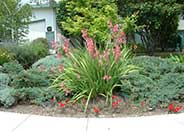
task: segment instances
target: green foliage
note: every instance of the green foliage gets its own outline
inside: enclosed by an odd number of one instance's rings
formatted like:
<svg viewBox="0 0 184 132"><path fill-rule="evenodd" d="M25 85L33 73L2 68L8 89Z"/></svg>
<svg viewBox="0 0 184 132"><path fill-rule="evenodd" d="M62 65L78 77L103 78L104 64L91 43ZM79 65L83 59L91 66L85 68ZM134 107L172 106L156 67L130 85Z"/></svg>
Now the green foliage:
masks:
<svg viewBox="0 0 184 132"><path fill-rule="evenodd" d="M45 48L48 49L49 49L49 45L47 39L43 38L38 38L32 41L33 44L40 44L40 43L45 45Z"/></svg>
<svg viewBox="0 0 184 132"><path fill-rule="evenodd" d="M64 100L65 96L61 94L55 89L37 87L29 87L25 88L15 89L13 95L19 103L20 101L23 102L27 102L32 103L37 105L46 106L50 104L50 100L54 98L58 100Z"/></svg>
<svg viewBox="0 0 184 132"><path fill-rule="evenodd" d="M31 7L27 4L22 5L20 0L1 0L0 3L0 39L3 40L8 40L17 41L22 39L28 31L28 25L30 20L30 16L32 15L31 11Z"/></svg>
<svg viewBox="0 0 184 132"><path fill-rule="evenodd" d="M44 43L29 43L31 44L26 44L18 46L17 45L15 46L10 46L6 47L8 50L15 54L15 57L18 62L25 68L29 68L33 63L42 58L48 55L48 48L46 48Z"/></svg>
<svg viewBox="0 0 184 132"><path fill-rule="evenodd" d="M163 59L156 57L151 57L141 56L133 59L131 64L135 64L141 68L139 72L133 72L125 76L122 76L121 83L122 84L121 88L121 92L123 96L129 96L133 101L138 102L145 101L152 107L156 107L158 104L162 107L166 107L169 103L171 101L183 101L184 97L183 95L184 89L184 83L182 78L184 77L184 66L181 64L174 63L171 61L167 59Z"/></svg>
<svg viewBox="0 0 184 132"><path fill-rule="evenodd" d="M49 86L50 82L49 78L49 74L46 72L41 71L38 69L28 69L30 70L20 72L20 73L15 76L12 83L12 86L16 88L31 87L45 87Z"/></svg>
<svg viewBox="0 0 184 132"><path fill-rule="evenodd" d="M4 73L7 73L11 75L15 75L24 70L23 66L16 61L10 61L12 62L5 63L3 64L3 68L2 68Z"/></svg>
<svg viewBox="0 0 184 132"><path fill-rule="evenodd" d="M0 86L0 101L0 105L2 105L7 108L13 105L16 101L14 97L12 95L13 89L9 87L6 86L6 87L1 88L3 86Z"/></svg>
<svg viewBox="0 0 184 132"><path fill-rule="evenodd" d="M10 78L9 78L8 74L2 73L0 73L0 87L3 86L8 86L9 82L10 82Z"/></svg>
<svg viewBox="0 0 184 132"><path fill-rule="evenodd" d="M81 34L81 30L84 29L88 29L90 36L94 38L96 42L97 43L101 45L105 44L109 37L109 31L107 23L110 19L114 22L112 23L117 23L118 21L117 8L115 1L116 0L102 0L98 1L94 0L82 0L78 1L74 0L61 0L60 3L59 7L57 9L57 20L61 30L64 31L65 35L76 36L80 36Z"/></svg>
<svg viewBox="0 0 184 132"><path fill-rule="evenodd" d="M39 60L32 65L32 67L33 69L38 68L40 68L42 65L44 68L44 69L48 70L52 68L53 67L57 67L65 62L65 58L62 57L62 59L57 58L55 55L48 55L50 56L46 56L46 57Z"/></svg>
<svg viewBox="0 0 184 132"><path fill-rule="evenodd" d="M171 60L177 63L184 63L184 55L172 55L171 53L170 58Z"/></svg>
<svg viewBox="0 0 184 132"><path fill-rule="evenodd" d="M88 103L89 100L101 95L102 96L106 97L106 98L109 102L111 99L112 94L113 90L118 83L121 76L130 72L135 69L135 67L127 64L130 58L130 50L126 48L123 48L120 54L121 54L121 58L117 61L114 57L113 50L109 50L109 59L107 60L101 56L101 58L93 58L87 51L83 50L77 50L74 52L70 54L70 60L66 62L66 66L63 72L53 83L52 87L58 88L59 89L63 92L71 92L72 96L72 100L78 100L82 98L84 98L88 100L86 104L86 111Z"/></svg>
<svg viewBox="0 0 184 132"><path fill-rule="evenodd" d="M4 48L0 48L0 65L1 65L14 59L13 54L8 51L8 50Z"/></svg>
<svg viewBox="0 0 184 132"><path fill-rule="evenodd" d="M165 0L158 1L156 0L153 1L147 0L142 1L138 0L118 0L119 14L124 17L129 16L135 13L136 13L138 17L137 18L136 25L145 27L141 30L137 31L142 38L143 42L143 43L147 49L151 53L153 52L156 47L162 48L163 51L165 47L166 48L170 46L168 45L172 45L176 44L175 37L176 39L177 30L179 19L179 14L181 13L182 5L184 2L179 2L175 0L169 0L171 1Z"/></svg>

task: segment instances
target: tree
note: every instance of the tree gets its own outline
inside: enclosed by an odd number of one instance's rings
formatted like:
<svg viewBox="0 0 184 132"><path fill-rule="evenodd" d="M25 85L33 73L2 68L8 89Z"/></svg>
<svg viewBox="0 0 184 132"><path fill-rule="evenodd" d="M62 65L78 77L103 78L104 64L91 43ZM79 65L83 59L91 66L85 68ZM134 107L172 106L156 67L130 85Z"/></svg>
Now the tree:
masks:
<svg viewBox="0 0 184 132"><path fill-rule="evenodd" d="M144 27L142 30L137 31L137 33L141 36L143 44L144 44L147 49L149 53L153 54L154 51L156 47L158 47L164 50L166 46L173 42L176 37L178 24L179 20L179 14L181 13L182 5L184 2L183 0L118 0L118 2L119 14L124 17L128 16L134 13L137 13L137 25L140 26L140 25Z"/></svg>
<svg viewBox="0 0 184 132"><path fill-rule="evenodd" d="M94 38L96 42L96 43L103 47L103 46L108 39L109 37L109 30L107 22L110 20L114 23L118 23L118 15L117 13L118 9L116 4L116 0L66 0L61 0L59 4L59 6L57 10L57 20L60 28L64 33L67 36L73 36L71 37L81 36L81 30L83 29L87 29L90 36Z"/></svg>
<svg viewBox="0 0 184 132"><path fill-rule="evenodd" d="M18 42L20 40L25 36L28 31L28 25L30 20L31 12L31 8L28 4L22 5L20 2L20 0L2 0L4 1L0 1L0 39L3 40L10 40Z"/></svg>

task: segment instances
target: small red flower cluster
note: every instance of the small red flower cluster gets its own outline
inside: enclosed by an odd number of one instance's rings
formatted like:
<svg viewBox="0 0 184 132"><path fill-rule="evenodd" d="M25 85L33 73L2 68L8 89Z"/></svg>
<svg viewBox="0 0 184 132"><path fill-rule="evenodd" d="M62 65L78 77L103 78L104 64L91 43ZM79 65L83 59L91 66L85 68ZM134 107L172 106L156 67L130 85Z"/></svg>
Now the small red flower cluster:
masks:
<svg viewBox="0 0 184 132"><path fill-rule="evenodd" d="M176 105L172 103L171 102L168 106L168 108L170 112L178 113L182 108L182 106L180 105Z"/></svg>
<svg viewBox="0 0 184 132"><path fill-rule="evenodd" d="M114 109L118 107L122 101L123 100L118 99L118 97L114 95L112 97L113 102L112 103L112 108Z"/></svg>
<svg viewBox="0 0 184 132"><path fill-rule="evenodd" d="M54 98L50 100L50 103L53 104L56 102L58 106L60 108L62 108L66 106L66 103L67 105L70 101L70 99L65 100L67 101L61 102L57 102L58 101Z"/></svg>
<svg viewBox="0 0 184 132"><path fill-rule="evenodd" d="M99 108L95 106L93 109L94 113L99 114L100 110Z"/></svg>

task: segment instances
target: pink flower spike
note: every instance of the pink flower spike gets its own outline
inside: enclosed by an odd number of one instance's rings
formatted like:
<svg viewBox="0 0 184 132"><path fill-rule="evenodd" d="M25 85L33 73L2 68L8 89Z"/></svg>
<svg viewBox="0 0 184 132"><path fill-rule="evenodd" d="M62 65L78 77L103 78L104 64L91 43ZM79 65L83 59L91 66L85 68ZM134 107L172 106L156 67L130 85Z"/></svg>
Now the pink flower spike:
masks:
<svg viewBox="0 0 184 132"><path fill-rule="evenodd" d="M58 45L58 42L56 42L52 41L51 44L52 47L55 51Z"/></svg>
<svg viewBox="0 0 184 132"><path fill-rule="evenodd" d="M104 53L104 58L107 62L109 59L109 54L108 50L105 50Z"/></svg>
<svg viewBox="0 0 184 132"><path fill-rule="evenodd" d="M83 29L82 31L81 29L82 35L82 36L85 40L86 39L88 35L87 30L88 29Z"/></svg>
<svg viewBox="0 0 184 132"><path fill-rule="evenodd" d="M59 40L63 40L64 38L64 36L60 33L58 33L57 36L58 36Z"/></svg>
<svg viewBox="0 0 184 132"><path fill-rule="evenodd" d="M118 32L118 29L119 27L117 23L115 26L114 24L113 31L114 33Z"/></svg>
<svg viewBox="0 0 184 132"><path fill-rule="evenodd" d="M62 73L64 68L64 65L63 64L59 66L59 72Z"/></svg>
<svg viewBox="0 0 184 132"><path fill-rule="evenodd" d="M116 45L115 49L114 53L115 51L114 55L115 53L115 61L116 61L120 58L121 54L121 50L119 45Z"/></svg>
<svg viewBox="0 0 184 132"><path fill-rule="evenodd" d="M124 31L120 32L120 37L125 37L126 36Z"/></svg>
<svg viewBox="0 0 184 132"><path fill-rule="evenodd" d="M111 78L111 76L105 75L103 78L104 80L109 81Z"/></svg>

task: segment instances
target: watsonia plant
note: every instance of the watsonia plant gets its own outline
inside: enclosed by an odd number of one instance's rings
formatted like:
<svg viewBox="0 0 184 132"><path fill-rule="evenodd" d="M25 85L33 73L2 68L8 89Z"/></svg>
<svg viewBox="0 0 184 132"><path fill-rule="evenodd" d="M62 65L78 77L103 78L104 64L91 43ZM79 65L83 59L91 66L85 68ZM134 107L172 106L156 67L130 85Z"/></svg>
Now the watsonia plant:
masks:
<svg viewBox="0 0 184 132"><path fill-rule="evenodd" d="M82 30L82 36L86 43L86 49L81 49L69 50L69 44L67 38L66 40L62 37L64 43L62 47L69 59L65 64L65 66L62 72L54 81L51 87L57 88L61 90L61 92L65 92L66 95L70 94L72 97L71 101L77 101L81 99L86 99L85 112L86 112L90 99L92 99L98 96L105 96L107 103L111 103L111 97L114 89L117 85L120 79L120 77L136 69L136 67L128 64L131 57L130 49L127 48L125 44L125 34L122 30L120 33L118 25L113 25L109 21L109 26L111 29L111 37L110 42L112 43L107 44L106 49L102 50L97 49L93 40L88 34L87 30ZM57 56L61 57L59 52L60 48L58 50L58 43L54 43L53 47L54 47L58 54Z"/></svg>

